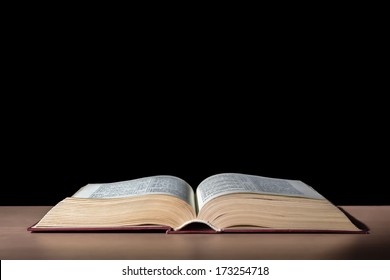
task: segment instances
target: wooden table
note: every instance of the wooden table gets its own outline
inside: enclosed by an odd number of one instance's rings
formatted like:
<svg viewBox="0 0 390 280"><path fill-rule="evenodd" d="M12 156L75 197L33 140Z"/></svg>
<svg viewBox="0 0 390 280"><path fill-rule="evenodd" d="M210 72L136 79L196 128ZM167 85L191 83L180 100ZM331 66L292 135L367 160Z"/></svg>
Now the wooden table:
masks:
<svg viewBox="0 0 390 280"><path fill-rule="evenodd" d="M161 233L30 233L26 229L40 219L51 208L47 206L0 206L0 260L18 259L108 259L217 259L298 259L302 260L309 259L390 259L390 206L344 206L343 209L367 225L370 229L370 234L290 234L286 233L272 234L268 233L254 234L187 234L168 235Z"/></svg>

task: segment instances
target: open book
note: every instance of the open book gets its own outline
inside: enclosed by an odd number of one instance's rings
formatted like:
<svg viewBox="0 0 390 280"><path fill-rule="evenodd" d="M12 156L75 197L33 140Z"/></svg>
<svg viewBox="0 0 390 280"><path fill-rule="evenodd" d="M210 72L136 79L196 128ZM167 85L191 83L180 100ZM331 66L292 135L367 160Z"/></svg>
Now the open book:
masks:
<svg viewBox="0 0 390 280"><path fill-rule="evenodd" d="M357 232L362 231L338 208L311 187L301 181L281 179L234 173L224 173L211 176L203 180L197 187L195 193L189 184L180 178L172 176L153 176L126 181L100 184L89 184L81 188L71 197L66 198L53 207L38 223L28 229L33 232L44 231L79 231L122 230L162 230L173 233L190 232L266 232Z"/></svg>

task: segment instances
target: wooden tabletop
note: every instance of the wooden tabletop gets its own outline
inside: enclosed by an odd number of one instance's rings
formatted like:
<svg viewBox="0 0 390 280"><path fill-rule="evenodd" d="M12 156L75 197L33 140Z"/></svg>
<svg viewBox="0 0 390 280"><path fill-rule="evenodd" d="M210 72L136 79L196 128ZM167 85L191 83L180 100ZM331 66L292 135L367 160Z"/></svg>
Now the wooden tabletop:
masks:
<svg viewBox="0 0 390 280"><path fill-rule="evenodd" d="M48 206L0 206L0 259L102 259L221 259L349 259L390 259L390 206L345 206L341 208L368 226L370 230L369 234L293 234L285 233L273 234L269 233L253 234L178 234L169 235L162 233L29 233L26 228L38 221L51 208Z"/></svg>

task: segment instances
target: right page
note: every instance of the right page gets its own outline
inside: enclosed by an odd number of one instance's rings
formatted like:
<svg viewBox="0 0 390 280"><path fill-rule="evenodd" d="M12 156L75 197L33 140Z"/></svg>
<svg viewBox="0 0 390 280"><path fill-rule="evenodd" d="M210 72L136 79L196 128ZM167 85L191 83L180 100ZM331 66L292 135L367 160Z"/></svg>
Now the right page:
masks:
<svg viewBox="0 0 390 280"><path fill-rule="evenodd" d="M268 194L308 198L321 199L326 199L311 187L299 180L290 180L274 178L243 174L235 173L223 173L208 177L200 183L196 191L198 207L198 211L209 201L214 198L224 195L234 193L251 193Z"/></svg>
<svg viewBox="0 0 390 280"><path fill-rule="evenodd" d="M360 231L341 210L326 199L311 187L301 181L266 177L245 174L231 173L223 173L211 176L202 181L197 188L198 218L211 224L219 231L275 231L290 232L294 231L307 232L356 232Z"/></svg>

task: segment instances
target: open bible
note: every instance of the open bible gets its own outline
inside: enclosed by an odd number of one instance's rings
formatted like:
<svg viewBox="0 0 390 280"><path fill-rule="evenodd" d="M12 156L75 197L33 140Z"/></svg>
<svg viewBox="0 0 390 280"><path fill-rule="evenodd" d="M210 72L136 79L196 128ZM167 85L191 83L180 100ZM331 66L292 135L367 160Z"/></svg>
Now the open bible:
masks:
<svg viewBox="0 0 390 280"><path fill-rule="evenodd" d="M81 188L71 197L66 198L53 207L40 221L28 229L33 232L46 231L110 231L115 230L138 231L165 231L169 233L208 232L349 232L362 232L341 209L334 205L310 186L299 180L291 180L234 173L221 173L206 178L197 186L196 191L185 181L180 178L172 176L153 176L126 181L100 184L89 184Z"/></svg>

